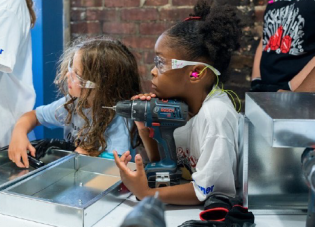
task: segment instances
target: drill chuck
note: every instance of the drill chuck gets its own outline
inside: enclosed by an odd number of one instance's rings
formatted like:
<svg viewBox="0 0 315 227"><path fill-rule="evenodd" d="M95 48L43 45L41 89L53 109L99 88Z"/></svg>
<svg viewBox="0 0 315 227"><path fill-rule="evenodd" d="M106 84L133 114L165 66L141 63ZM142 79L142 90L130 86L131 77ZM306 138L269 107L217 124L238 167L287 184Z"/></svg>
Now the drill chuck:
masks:
<svg viewBox="0 0 315 227"><path fill-rule="evenodd" d="M115 109L116 109L116 113L121 116L127 118L131 118L132 120L139 121L145 121L146 119L146 113L148 102L140 100L123 100L125 101L120 101L116 104Z"/></svg>

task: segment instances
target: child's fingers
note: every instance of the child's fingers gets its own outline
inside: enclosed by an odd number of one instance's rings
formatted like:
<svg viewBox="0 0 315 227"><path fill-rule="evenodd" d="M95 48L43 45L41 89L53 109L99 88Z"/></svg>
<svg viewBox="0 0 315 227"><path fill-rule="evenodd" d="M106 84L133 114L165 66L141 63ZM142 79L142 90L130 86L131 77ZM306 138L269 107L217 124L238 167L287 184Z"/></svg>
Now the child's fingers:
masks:
<svg viewBox="0 0 315 227"><path fill-rule="evenodd" d="M117 166L119 166L120 162L120 159L117 153L117 151L113 151L114 159Z"/></svg>
<svg viewBox="0 0 315 227"><path fill-rule="evenodd" d="M30 152L33 157L35 157L35 155L36 149L29 143L28 147L27 148Z"/></svg>
<svg viewBox="0 0 315 227"><path fill-rule="evenodd" d="M29 162L28 157L26 152L23 152L21 156L22 156L22 158L25 168L29 168Z"/></svg>
<svg viewBox="0 0 315 227"><path fill-rule="evenodd" d="M129 154L126 158L124 163L125 163L126 166L130 161L132 158L131 154L130 156Z"/></svg>
<svg viewBox="0 0 315 227"><path fill-rule="evenodd" d="M148 128L146 127L144 122L135 121L136 127L137 125L138 130L143 130L141 129Z"/></svg>
<svg viewBox="0 0 315 227"><path fill-rule="evenodd" d="M144 168L142 158L140 154L138 154L135 156L136 168L138 173L140 173L144 171Z"/></svg>
<svg viewBox="0 0 315 227"><path fill-rule="evenodd" d="M21 161L21 155L18 153L14 155L14 161L17 166L21 168L25 168L25 166ZM23 161L24 163L24 158ZM26 152L25 153L26 155ZM28 160L27 161L28 163Z"/></svg>
<svg viewBox="0 0 315 227"><path fill-rule="evenodd" d="M140 95L140 100L146 100L146 96L142 95L141 97Z"/></svg>
<svg viewBox="0 0 315 227"><path fill-rule="evenodd" d="M130 153L130 151L126 151L120 158L120 161L125 162L126 159Z"/></svg>
<svg viewBox="0 0 315 227"><path fill-rule="evenodd" d="M137 99L144 100L148 100L148 101L152 99L150 98L155 98L156 96L156 94L154 94L150 92L150 93L139 94L132 97L131 100L135 100Z"/></svg>
<svg viewBox="0 0 315 227"><path fill-rule="evenodd" d="M136 95L132 97L131 100L134 100L139 98L139 95Z"/></svg>
<svg viewBox="0 0 315 227"><path fill-rule="evenodd" d="M113 152L114 156L115 162L117 166L120 170L121 171L124 173L130 170L128 168L125 164L124 161L121 160L118 156L117 151L115 151Z"/></svg>

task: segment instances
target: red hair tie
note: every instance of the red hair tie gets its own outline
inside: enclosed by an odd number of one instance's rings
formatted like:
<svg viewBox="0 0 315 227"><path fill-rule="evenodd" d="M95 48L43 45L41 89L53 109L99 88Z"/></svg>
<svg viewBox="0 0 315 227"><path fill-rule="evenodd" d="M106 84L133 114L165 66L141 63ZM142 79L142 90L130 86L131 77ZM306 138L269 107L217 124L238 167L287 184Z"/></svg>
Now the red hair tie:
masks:
<svg viewBox="0 0 315 227"><path fill-rule="evenodd" d="M184 21L195 20L199 20L202 18L198 16L191 16L185 19L184 20Z"/></svg>

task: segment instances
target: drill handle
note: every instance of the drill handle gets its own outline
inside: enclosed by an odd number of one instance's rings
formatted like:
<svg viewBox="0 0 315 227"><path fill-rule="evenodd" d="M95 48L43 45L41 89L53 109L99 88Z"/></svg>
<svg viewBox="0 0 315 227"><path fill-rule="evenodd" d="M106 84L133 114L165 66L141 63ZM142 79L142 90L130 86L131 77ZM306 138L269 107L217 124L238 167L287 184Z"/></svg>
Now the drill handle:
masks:
<svg viewBox="0 0 315 227"><path fill-rule="evenodd" d="M158 142L158 146L160 157L161 163L165 164L166 165L172 165L176 167L177 163L177 158L175 142L173 135L173 133L175 129L174 127L167 127L153 126L154 134L153 139L154 139Z"/></svg>

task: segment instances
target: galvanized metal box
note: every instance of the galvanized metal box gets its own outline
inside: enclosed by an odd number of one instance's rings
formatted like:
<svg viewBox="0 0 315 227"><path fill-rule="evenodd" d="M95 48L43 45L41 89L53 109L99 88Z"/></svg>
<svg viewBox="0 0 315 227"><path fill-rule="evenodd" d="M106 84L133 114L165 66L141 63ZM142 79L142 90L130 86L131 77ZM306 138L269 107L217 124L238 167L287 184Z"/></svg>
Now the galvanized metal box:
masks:
<svg viewBox="0 0 315 227"><path fill-rule="evenodd" d="M13 185L6 183L6 187L2 187L2 191L0 191L0 213L46 224L57 226L91 226L125 200L131 194L121 183L118 169L113 160L91 157L75 154L71 154L60 158L55 162L31 173L23 179L16 180ZM135 163L129 163L130 169L135 169Z"/></svg>
<svg viewBox="0 0 315 227"><path fill-rule="evenodd" d="M243 179L243 196L245 205L252 209L257 209L262 213L275 213L296 214L305 212L307 208L308 198L308 189L304 181L301 168L301 154L305 148L315 144L315 94L285 92L287 93L247 93L245 104L245 123L243 136L244 140L244 146L242 155Z"/></svg>

